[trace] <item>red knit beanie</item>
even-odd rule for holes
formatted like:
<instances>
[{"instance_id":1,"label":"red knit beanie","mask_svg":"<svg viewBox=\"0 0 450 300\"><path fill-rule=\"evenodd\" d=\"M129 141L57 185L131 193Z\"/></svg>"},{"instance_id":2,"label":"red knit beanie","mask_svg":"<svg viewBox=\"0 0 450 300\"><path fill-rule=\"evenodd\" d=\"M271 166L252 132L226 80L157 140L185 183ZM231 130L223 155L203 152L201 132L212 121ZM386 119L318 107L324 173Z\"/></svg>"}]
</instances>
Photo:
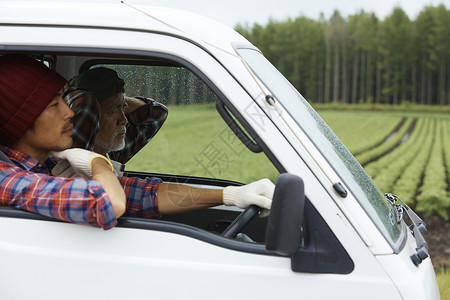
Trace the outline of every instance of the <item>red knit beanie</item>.
<instances>
[{"instance_id":1,"label":"red knit beanie","mask_svg":"<svg viewBox=\"0 0 450 300\"><path fill-rule=\"evenodd\" d=\"M48 68L43 64L32 58L24 55L15 54L5 55L0 57L0 144L10 146L14 145L34 123L41 113L56 95L58 91L64 87L66 80L56 72Z\"/></svg>"}]
</instances>

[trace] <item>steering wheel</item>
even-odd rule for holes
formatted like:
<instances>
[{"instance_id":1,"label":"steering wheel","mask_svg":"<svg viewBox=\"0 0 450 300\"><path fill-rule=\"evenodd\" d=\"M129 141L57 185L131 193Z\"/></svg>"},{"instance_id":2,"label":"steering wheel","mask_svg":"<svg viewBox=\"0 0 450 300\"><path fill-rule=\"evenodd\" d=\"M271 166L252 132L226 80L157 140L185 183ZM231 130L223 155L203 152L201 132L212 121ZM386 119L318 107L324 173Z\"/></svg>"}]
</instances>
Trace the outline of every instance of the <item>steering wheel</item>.
<instances>
[{"instance_id":1,"label":"steering wheel","mask_svg":"<svg viewBox=\"0 0 450 300\"><path fill-rule=\"evenodd\" d=\"M222 235L223 237L234 238L262 209L262 208L255 205L250 205L223 231Z\"/></svg>"}]
</instances>

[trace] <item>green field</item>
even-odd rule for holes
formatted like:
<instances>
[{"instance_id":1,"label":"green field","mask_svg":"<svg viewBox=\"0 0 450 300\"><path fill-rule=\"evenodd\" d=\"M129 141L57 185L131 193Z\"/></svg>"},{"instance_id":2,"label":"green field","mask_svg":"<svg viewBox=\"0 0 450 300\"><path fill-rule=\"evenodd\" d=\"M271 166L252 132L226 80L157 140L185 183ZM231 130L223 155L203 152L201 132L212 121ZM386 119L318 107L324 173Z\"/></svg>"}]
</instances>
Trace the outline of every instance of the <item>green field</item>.
<instances>
[{"instance_id":1,"label":"green field","mask_svg":"<svg viewBox=\"0 0 450 300\"><path fill-rule=\"evenodd\" d=\"M450 116L446 114L367 111L348 111L320 110L319 113L371 176L383 192L390 192L396 194L405 202L426 216L438 215L445 220L449 219L450 198L449 187L450 149ZM218 115L214 107L210 105L195 105L190 107L171 107L168 120L153 140L127 164L127 169L147 172L223 178L247 183L266 176L275 182L278 176L278 172L264 154L250 152L228 128Z\"/></svg>"},{"instance_id":2,"label":"green field","mask_svg":"<svg viewBox=\"0 0 450 300\"><path fill-rule=\"evenodd\" d=\"M435 113L417 113L374 111L347 111L319 110L319 113L348 148L360 162L384 192L393 192L413 208L426 216L438 215L448 221L450 205L449 178L450 164L450 115ZM196 105L192 108L180 107L171 107L168 120L154 139L127 164L127 170L172 174L213 177L235 180L246 183L266 176L275 182L279 174L264 154L251 152L235 137L218 115L214 107L210 105ZM448 270L443 270L437 274L442 299L450 299L450 278Z\"/></svg>"},{"instance_id":3,"label":"green field","mask_svg":"<svg viewBox=\"0 0 450 300\"><path fill-rule=\"evenodd\" d=\"M192 106L170 107L168 119L160 131L150 143L127 163L127 170L205 177L214 177L248 183L266 177L275 182L279 173L263 153L253 153L245 147L231 131L215 110L215 106L201 104Z\"/></svg>"},{"instance_id":4,"label":"green field","mask_svg":"<svg viewBox=\"0 0 450 300\"><path fill-rule=\"evenodd\" d=\"M337 135L356 157L383 192L390 192L396 194L406 203L426 216L438 215L447 220L449 219L450 198L449 187L450 149L450 115L434 114L367 112L321 111L320 113ZM361 126L354 125L355 120L366 119L361 122ZM345 127L342 123L353 123L353 126ZM360 145L364 145L365 149L361 151ZM389 124L396 126L387 126Z\"/></svg>"},{"instance_id":5,"label":"green field","mask_svg":"<svg viewBox=\"0 0 450 300\"><path fill-rule=\"evenodd\" d=\"M442 300L446 300L450 299L450 272L449 270L441 269L437 274L437 280L439 288L441 299Z\"/></svg>"}]
</instances>

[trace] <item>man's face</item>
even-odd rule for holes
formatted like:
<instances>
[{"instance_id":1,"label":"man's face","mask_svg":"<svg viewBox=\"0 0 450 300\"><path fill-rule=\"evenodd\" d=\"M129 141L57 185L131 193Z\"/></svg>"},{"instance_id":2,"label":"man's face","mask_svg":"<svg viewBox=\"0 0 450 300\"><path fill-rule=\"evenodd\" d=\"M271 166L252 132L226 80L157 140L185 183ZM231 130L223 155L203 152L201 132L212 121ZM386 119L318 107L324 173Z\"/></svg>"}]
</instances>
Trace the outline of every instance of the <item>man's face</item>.
<instances>
[{"instance_id":1,"label":"man's face","mask_svg":"<svg viewBox=\"0 0 450 300\"><path fill-rule=\"evenodd\" d=\"M58 151L67 149L72 146L72 140L71 136L73 133L72 117L75 116L73 112L63 99L62 96L63 90L60 90L39 116L31 128L27 130L23 137L19 140L17 149L21 150L29 155L44 161L48 155L48 151Z\"/></svg>"},{"instance_id":2,"label":"man's face","mask_svg":"<svg viewBox=\"0 0 450 300\"><path fill-rule=\"evenodd\" d=\"M100 121L100 129L95 139L94 151L104 155L108 152L120 150L125 146L126 125L128 122L125 116L125 109L127 105L123 93L120 93L112 97L101 102L100 107L101 116Z\"/></svg>"}]
</instances>

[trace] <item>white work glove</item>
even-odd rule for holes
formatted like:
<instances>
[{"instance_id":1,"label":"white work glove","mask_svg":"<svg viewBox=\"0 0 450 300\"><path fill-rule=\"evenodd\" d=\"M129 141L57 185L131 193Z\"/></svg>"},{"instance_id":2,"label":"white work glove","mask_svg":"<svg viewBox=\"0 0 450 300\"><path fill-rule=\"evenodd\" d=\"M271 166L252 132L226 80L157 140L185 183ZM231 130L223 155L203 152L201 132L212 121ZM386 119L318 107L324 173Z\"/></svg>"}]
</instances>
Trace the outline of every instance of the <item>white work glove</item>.
<instances>
[{"instance_id":1,"label":"white work glove","mask_svg":"<svg viewBox=\"0 0 450 300\"><path fill-rule=\"evenodd\" d=\"M88 179L92 179L92 160L96 158L101 158L105 160L111 167L112 171L115 171L110 161L104 156L94 152L83 149L73 148L62 151L54 152L50 153L57 158L63 160L55 166L52 171L52 175L56 176L60 176L69 177L76 175Z\"/></svg>"},{"instance_id":2,"label":"white work glove","mask_svg":"<svg viewBox=\"0 0 450 300\"><path fill-rule=\"evenodd\" d=\"M244 209L251 205L256 205L260 207L265 209L270 210L272 202L275 186L269 179L261 179L261 180L242 186L229 186L223 189L223 200L224 204L228 206L232 205Z\"/></svg>"}]
</instances>

